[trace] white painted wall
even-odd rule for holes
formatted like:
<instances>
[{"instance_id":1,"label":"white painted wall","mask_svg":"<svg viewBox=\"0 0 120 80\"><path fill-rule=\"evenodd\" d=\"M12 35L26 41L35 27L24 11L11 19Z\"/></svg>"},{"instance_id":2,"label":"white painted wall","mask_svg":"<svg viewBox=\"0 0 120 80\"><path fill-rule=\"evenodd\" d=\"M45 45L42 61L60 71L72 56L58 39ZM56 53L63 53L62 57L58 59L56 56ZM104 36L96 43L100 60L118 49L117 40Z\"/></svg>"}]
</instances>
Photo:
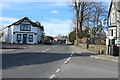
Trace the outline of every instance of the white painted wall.
<instances>
[{"instance_id":1,"label":"white painted wall","mask_svg":"<svg viewBox=\"0 0 120 80\"><path fill-rule=\"evenodd\" d=\"M20 43L22 44L23 40L23 34L27 34L27 43L30 44L34 44L41 40L42 40L42 35L40 35L44 33L43 32L39 27L35 27L31 25L31 31L20 31L20 25L13 25L10 27L8 27L4 29L4 35L3 39L4 37L3 41L9 43L18 43L17 38L17 34L21 34L21 39ZM33 42L29 42L28 37L30 36L28 35L33 35ZM31 24L29 23L27 22L27 24ZM16 32L15 33L15 34L12 33ZM34 34L37 33L36 35Z\"/></svg>"}]
</instances>

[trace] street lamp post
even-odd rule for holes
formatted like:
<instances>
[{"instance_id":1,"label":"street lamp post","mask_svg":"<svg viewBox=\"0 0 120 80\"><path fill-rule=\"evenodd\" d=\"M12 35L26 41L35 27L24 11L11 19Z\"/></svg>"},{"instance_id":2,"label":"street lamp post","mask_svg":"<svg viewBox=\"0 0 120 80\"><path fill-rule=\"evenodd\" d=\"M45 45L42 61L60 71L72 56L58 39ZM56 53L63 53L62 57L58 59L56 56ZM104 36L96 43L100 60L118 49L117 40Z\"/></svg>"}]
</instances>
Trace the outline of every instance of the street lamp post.
<instances>
[{"instance_id":1,"label":"street lamp post","mask_svg":"<svg viewBox=\"0 0 120 80\"><path fill-rule=\"evenodd\" d=\"M106 55L110 54L110 46L109 48L110 44L110 39L108 38L109 34L108 30L106 33L107 33L106 40ZM103 23L102 26L107 26L108 28L109 24L109 20L110 19L106 18Z\"/></svg>"}]
</instances>

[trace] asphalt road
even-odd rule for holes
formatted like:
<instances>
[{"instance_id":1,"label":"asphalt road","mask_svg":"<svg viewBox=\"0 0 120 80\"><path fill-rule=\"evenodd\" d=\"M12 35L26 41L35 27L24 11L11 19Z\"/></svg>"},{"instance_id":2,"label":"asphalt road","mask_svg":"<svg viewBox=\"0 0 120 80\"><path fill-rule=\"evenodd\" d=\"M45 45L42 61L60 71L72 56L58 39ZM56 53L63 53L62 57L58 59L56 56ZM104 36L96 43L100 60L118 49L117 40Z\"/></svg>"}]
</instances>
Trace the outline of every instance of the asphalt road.
<instances>
[{"instance_id":1,"label":"asphalt road","mask_svg":"<svg viewBox=\"0 0 120 80\"><path fill-rule=\"evenodd\" d=\"M3 54L2 57L2 77L5 78L117 78L118 76L118 64L117 62L113 62L101 60L96 59L92 58L88 55L84 54L80 54L73 52L76 50L74 50L68 45L61 44L57 44L55 45L32 45L27 49L20 50L15 52Z\"/></svg>"}]
</instances>

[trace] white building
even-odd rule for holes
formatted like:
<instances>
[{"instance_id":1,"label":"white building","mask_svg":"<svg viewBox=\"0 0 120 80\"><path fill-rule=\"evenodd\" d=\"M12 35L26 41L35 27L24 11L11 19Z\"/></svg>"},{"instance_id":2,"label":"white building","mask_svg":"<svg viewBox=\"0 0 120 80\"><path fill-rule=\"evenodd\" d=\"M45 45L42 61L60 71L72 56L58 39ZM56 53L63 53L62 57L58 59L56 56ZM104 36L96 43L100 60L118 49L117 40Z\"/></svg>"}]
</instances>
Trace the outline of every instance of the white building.
<instances>
[{"instance_id":1,"label":"white building","mask_svg":"<svg viewBox=\"0 0 120 80\"><path fill-rule=\"evenodd\" d=\"M109 25L107 35L107 44L110 44L111 45L113 41L111 40L115 40L115 44L118 45L120 45L120 1L118 2L114 2L114 0L112 0L110 7L108 16L109 20Z\"/></svg>"},{"instance_id":2,"label":"white building","mask_svg":"<svg viewBox=\"0 0 120 80\"><path fill-rule=\"evenodd\" d=\"M3 42L9 43L13 43L18 44L16 43L25 44L37 44L43 41L44 35L44 28L45 27L41 26L40 22L36 21L37 22L32 22L29 18L25 17L16 22L4 28L4 33Z\"/></svg>"}]
</instances>

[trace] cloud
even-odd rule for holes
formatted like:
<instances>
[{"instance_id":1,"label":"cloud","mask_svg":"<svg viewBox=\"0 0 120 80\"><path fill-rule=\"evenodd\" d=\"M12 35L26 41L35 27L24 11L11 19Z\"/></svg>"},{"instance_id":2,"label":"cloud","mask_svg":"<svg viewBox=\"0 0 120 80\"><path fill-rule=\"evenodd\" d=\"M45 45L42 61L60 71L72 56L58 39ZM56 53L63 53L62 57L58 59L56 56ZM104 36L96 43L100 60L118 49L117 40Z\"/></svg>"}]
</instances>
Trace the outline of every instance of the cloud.
<instances>
[{"instance_id":1,"label":"cloud","mask_svg":"<svg viewBox=\"0 0 120 80\"><path fill-rule=\"evenodd\" d=\"M70 23L73 21L69 20L63 20L52 18L48 18L50 19L43 22L41 23L43 24L45 28L45 32L46 34L52 36L50 35L54 36L57 36L58 34L67 35L70 30Z\"/></svg>"},{"instance_id":2,"label":"cloud","mask_svg":"<svg viewBox=\"0 0 120 80\"><path fill-rule=\"evenodd\" d=\"M50 13L55 14L60 12L56 10L55 10L50 12Z\"/></svg>"},{"instance_id":3,"label":"cloud","mask_svg":"<svg viewBox=\"0 0 120 80\"><path fill-rule=\"evenodd\" d=\"M19 19L7 17L0 17L0 22L11 22L9 23L17 21Z\"/></svg>"},{"instance_id":4,"label":"cloud","mask_svg":"<svg viewBox=\"0 0 120 80\"><path fill-rule=\"evenodd\" d=\"M54 3L49 5L52 6L60 6L61 7L62 6L66 6L68 4L64 2L58 2L60 3Z\"/></svg>"},{"instance_id":5,"label":"cloud","mask_svg":"<svg viewBox=\"0 0 120 80\"><path fill-rule=\"evenodd\" d=\"M73 0L2 0L2 2L73 2ZM82 2L89 2L87 1L96 2L109 2L107 1L111 2L108 0L79 0ZM115 0L113 1L118 2L120 0Z\"/></svg>"},{"instance_id":6,"label":"cloud","mask_svg":"<svg viewBox=\"0 0 120 80\"><path fill-rule=\"evenodd\" d=\"M19 19L7 17L0 17L0 29L2 29L6 26L11 24L18 20Z\"/></svg>"}]
</instances>

